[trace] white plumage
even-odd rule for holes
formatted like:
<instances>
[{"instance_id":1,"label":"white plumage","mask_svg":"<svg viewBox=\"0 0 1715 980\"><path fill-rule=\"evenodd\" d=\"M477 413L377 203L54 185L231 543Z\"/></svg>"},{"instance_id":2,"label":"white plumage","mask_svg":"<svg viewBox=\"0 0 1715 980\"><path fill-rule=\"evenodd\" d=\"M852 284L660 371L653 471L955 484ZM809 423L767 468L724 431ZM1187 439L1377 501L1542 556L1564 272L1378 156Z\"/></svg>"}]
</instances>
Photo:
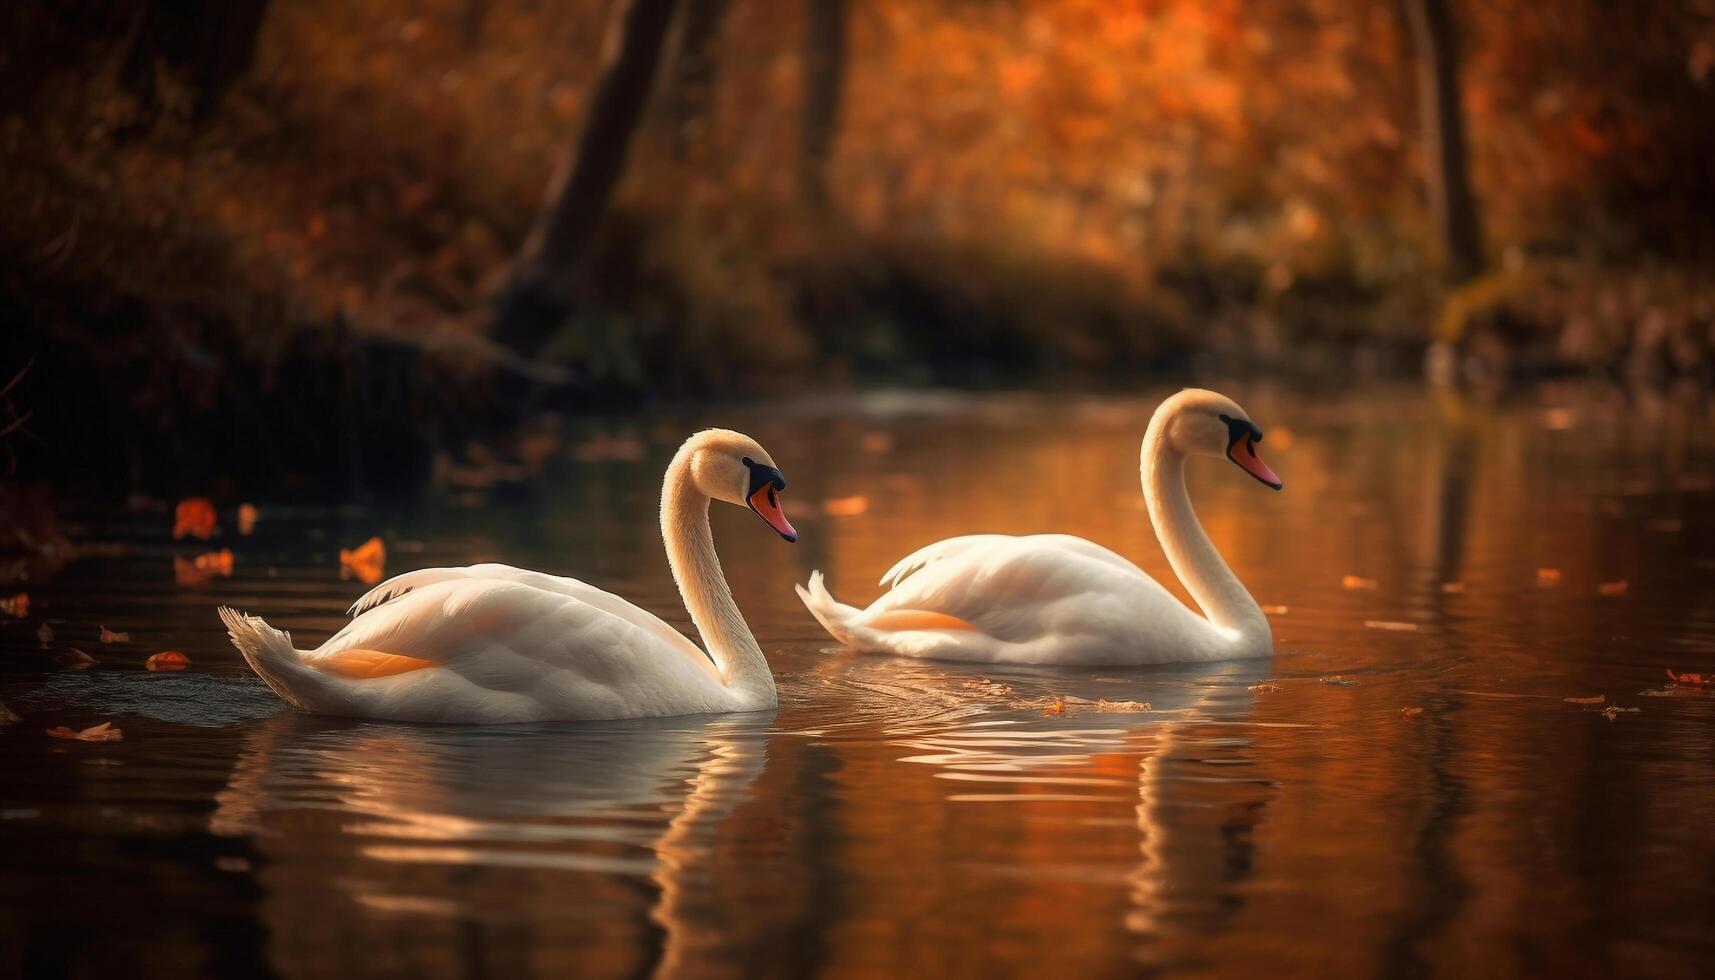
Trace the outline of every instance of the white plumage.
<instances>
[{"instance_id":1,"label":"white plumage","mask_svg":"<svg viewBox=\"0 0 1715 980\"><path fill-rule=\"evenodd\" d=\"M1196 614L1133 563L1100 545L1071 535L967 535L933 543L899 560L880 580L885 592L864 610L836 601L817 571L797 593L835 640L858 650L946 660L1025 664L1130 665L1259 657L1273 652L1268 619L1217 553L1193 513L1183 480L1183 462L1188 455L1224 455L1276 490L1280 481L1254 452L1261 434L1237 405L1212 391L1186 390L1165 401L1153 417L1141 448L1143 488L1151 516L1170 563L1208 618Z\"/></svg>"}]
</instances>

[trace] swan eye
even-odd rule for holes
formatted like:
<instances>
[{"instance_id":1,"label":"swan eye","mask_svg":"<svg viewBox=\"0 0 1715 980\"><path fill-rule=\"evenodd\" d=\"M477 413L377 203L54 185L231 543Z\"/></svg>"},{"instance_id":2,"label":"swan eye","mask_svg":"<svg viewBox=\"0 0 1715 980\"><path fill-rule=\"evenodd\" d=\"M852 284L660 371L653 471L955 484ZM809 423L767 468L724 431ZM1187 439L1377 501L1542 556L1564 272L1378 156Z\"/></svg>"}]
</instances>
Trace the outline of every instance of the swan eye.
<instances>
[{"instance_id":1,"label":"swan eye","mask_svg":"<svg viewBox=\"0 0 1715 980\"><path fill-rule=\"evenodd\" d=\"M744 456L741 460L746 467L754 467L754 462L749 456Z\"/></svg>"}]
</instances>

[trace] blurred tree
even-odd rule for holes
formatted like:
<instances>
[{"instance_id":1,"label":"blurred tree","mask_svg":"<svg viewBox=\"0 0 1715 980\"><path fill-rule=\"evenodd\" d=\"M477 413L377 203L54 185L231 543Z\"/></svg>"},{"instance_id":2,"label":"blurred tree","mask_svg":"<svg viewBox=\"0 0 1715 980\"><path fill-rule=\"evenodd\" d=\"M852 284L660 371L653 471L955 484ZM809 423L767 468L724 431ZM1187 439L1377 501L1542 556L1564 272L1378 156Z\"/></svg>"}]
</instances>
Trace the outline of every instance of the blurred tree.
<instances>
[{"instance_id":1,"label":"blurred tree","mask_svg":"<svg viewBox=\"0 0 1715 980\"><path fill-rule=\"evenodd\" d=\"M827 168L832 146L838 132L839 114L846 63L846 0L806 0L805 52L803 62L803 105L801 187L806 203L815 208L825 207L828 201Z\"/></svg>"},{"instance_id":2,"label":"blurred tree","mask_svg":"<svg viewBox=\"0 0 1715 980\"><path fill-rule=\"evenodd\" d=\"M266 8L266 0L146 0L141 6L120 74L121 84L134 95L146 119L159 111L158 75L162 69L177 73L192 91L190 115L193 123L204 123L211 119L228 89L252 65Z\"/></svg>"},{"instance_id":3,"label":"blurred tree","mask_svg":"<svg viewBox=\"0 0 1715 980\"><path fill-rule=\"evenodd\" d=\"M1456 28L1446 0L1405 0L1418 68L1418 96L1424 160L1424 178L1447 277L1456 283L1469 279L1481 271L1483 263L1480 223L1468 173L1468 157L1459 83L1459 48Z\"/></svg>"},{"instance_id":4,"label":"blurred tree","mask_svg":"<svg viewBox=\"0 0 1715 980\"><path fill-rule=\"evenodd\" d=\"M665 38L672 20L676 0L615 0L603 45L599 71L588 97L583 128L565 155L549 186L547 196L519 256L501 308L494 335L497 342L522 356L535 356L571 311L578 268L592 241L616 184L621 178L629 145L649 98Z\"/></svg>"},{"instance_id":5,"label":"blurred tree","mask_svg":"<svg viewBox=\"0 0 1715 980\"><path fill-rule=\"evenodd\" d=\"M719 71L717 49L721 31L730 0L688 0L681 20L678 44L665 94L665 118L670 129L669 142L675 157L682 160L688 159L708 127L715 87Z\"/></svg>"}]
</instances>

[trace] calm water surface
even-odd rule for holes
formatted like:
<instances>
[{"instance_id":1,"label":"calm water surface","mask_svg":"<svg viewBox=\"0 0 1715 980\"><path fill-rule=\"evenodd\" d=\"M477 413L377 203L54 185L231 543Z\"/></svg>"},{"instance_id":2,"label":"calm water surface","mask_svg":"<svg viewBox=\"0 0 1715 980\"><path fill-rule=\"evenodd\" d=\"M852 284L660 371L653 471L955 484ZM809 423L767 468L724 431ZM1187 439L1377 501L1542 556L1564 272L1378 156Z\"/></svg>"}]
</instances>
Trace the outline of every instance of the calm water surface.
<instances>
[{"instance_id":1,"label":"calm water surface","mask_svg":"<svg viewBox=\"0 0 1715 980\"><path fill-rule=\"evenodd\" d=\"M1567 387L1491 399L1402 388L1343 395L1224 385L1270 433L1264 447L1288 489L1277 495L1217 460L1191 468L1192 493L1212 537L1275 621L1274 658L1212 667L1109 670L975 668L833 652L790 588L821 567L842 599L868 601L878 575L907 550L954 533L1069 531L1113 546L1182 595L1156 544L1137 489L1137 445L1160 391L1124 398L883 396L624 422L538 446L547 462L522 483L455 468L413 508L300 509L262 499L256 533L215 540L235 553L231 576L175 575L168 515L70 507L59 526L84 555L59 566L25 565L28 618L0 618L0 699L25 719L0 731L0 974L146 975L638 976L1291 974L1296 975L1695 974L1715 965L1715 697L1668 687L1664 670L1715 670L1715 410L1706 397ZM334 631L362 584L339 578L337 551L378 533L391 547L386 571L495 559L575 575L629 597L689 631L654 528L660 473L689 428L718 423L747 429L767 445L792 482L785 502L804 539L789 547L740 510L716 513L716 533L734 590L780 679L781 707L761 714L586 725L446 728L312 718L287 712L226 645L213 609L225 602L265 616L309 647ZM98 745L47 739L44 728L114 721L126 740ZM152 675L141 661L159 649L185 650L193 670ZM70 644L101 663L75 672L46 658ZM1098 712L1099 699L1148 702L1150 712ZM100 625L129 632L130 643L100 644Z\"/></svg>"}]
</instances>

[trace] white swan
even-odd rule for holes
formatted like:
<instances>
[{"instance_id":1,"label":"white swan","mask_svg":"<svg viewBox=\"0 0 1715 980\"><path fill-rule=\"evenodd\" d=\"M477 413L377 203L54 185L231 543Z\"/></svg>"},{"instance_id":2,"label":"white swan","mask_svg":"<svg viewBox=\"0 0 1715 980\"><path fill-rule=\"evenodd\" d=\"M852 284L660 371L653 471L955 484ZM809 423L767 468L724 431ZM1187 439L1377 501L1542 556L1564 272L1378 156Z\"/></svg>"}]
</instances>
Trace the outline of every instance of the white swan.
<instances>
[{"instance_id":1,"label":"white swan","mask_svg":"<svg viewBox=\"0 0 1715 980\"><path fill-rule=\"evenodd\" d=\"M1282 482L1255 452L1262 434L1237 404L1213 391L1187 389L1166 400L1154 414L1142 443L1142 483L1151 519L1171 566L1208 618L1199 617L1129 560L1088 540L1066 535L969 535L933 543L899 561L880 581L887 591L865 610L837 602L826 588L819 570L797 594L834 638L855 650L948 660L1027 664L1135 665L1260 657L1272 653L1271 627L1259 607L1224 562L1196 519L1184 484L1183 465L1187 455L1224 456L1276 491Z\"/></svg>"},{"instance_id":2,"label":"white swan","mask_svg":"<svg viewBox=\"0 0 1715 980\"><path fill-rule=\"evenodd\" d=\"M288 634L222 606L220 612L234 643L254 670L282 697L306 712L407 721L484 723L610 719L753 710L775 707L778 698L770 668L735 604L715 552L707 514L710 499L748 506L788 542L798 538L778 503L786 482L766 452L749 437L727 430L707 430L685 441L666 472L660 522L672 573L708 653L651 613L581 581L496 564L419 570L385 581L353 604L354 621L314 651L294 650Z\"/></svg>"}]
</instances>

